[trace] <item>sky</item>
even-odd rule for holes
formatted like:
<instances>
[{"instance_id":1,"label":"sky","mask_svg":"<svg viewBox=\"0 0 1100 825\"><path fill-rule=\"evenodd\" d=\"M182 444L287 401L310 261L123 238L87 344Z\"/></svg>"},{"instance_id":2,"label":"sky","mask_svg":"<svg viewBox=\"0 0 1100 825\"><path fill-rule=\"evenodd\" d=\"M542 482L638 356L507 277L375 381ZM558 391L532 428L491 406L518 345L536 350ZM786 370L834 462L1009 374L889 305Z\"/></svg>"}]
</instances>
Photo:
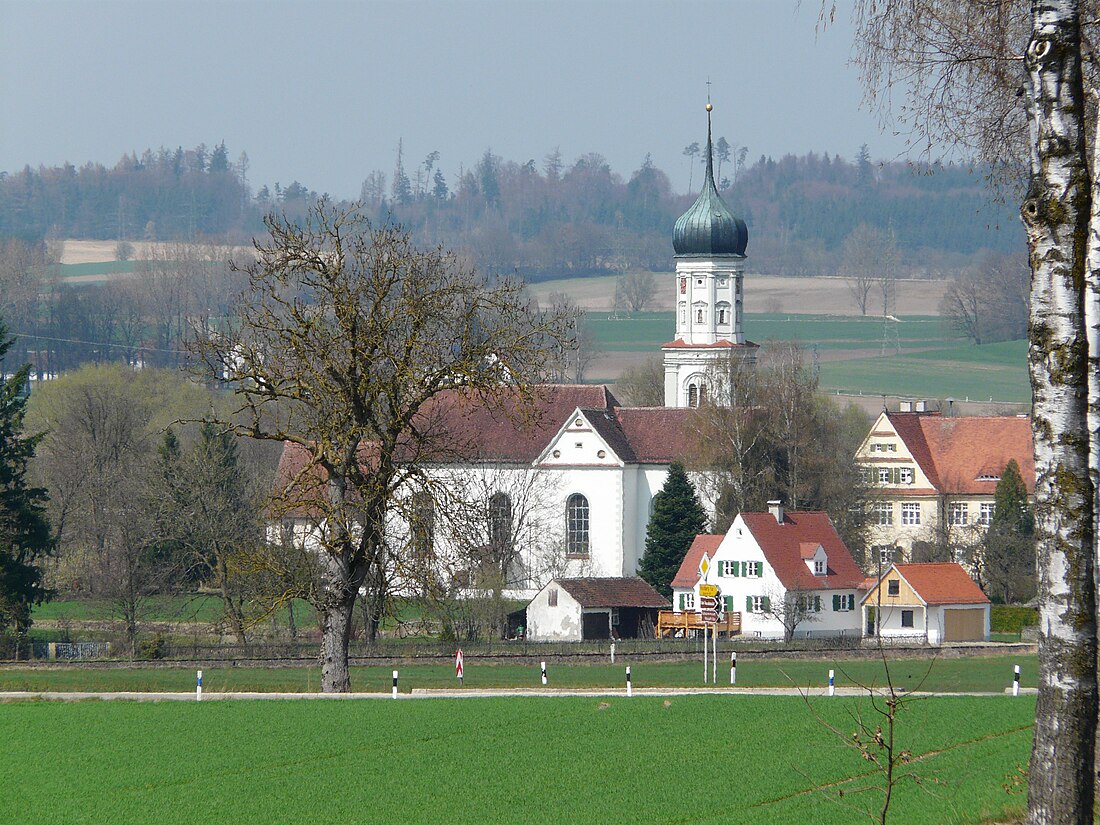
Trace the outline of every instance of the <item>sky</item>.
<instances>
[{"instance_id":1,"label":"sky","mask_svg":"<svg viewBox=\"0 0 1100 825\"><path fill-rule=\"evenodd\" d=\"M851 159L864 142L877 160L904 156L905 138L880 129L879 116L861 107L862 91L856 70L848 65L852 32L844 14L824 32L817 32L819 0L748 0L659 2L655 0L413 0L382 2L144 0L140 2L0 0L0 170L93 161L112 166L125 152L226 143L232 161L246 151L252 188L297 180L309 188L344 198L358 197L363 179L376 168L391 176L401 139L409 172L434 150L449 182L489 150L507 160L537 162L559 148L566 165L588 151L604 155L614 171L627 179L649 153L679 192L688 190L689 162L682 149L706 136L705 106L709 87L716 135L748 149L748 158L827 151Z\"/></svg>"}]
</instances>

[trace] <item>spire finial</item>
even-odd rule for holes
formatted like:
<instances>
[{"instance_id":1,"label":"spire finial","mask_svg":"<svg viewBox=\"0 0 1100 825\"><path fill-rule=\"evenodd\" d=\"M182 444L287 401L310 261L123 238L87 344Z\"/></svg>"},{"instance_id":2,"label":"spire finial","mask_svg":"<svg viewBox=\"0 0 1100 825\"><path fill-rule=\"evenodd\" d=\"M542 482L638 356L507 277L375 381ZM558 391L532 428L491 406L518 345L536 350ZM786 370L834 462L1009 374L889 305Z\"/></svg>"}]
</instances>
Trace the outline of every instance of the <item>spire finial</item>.
<instances>
[{"instance_id":1,"label":"spire finial","mask_svg":"<svg viewBox=\"0 0 1100 825\"><path fill-rule=\"evenodd\" d=\"M709 184L711 188L716 189L713 177L713 156L712 133L712 115L713 107L710 101L710 81L708 77L707 85L708 87L708 101L705 108L707 112L708 128L706 155L706 172L704 184L704 188Z\"/></svg>"}]
</instances>

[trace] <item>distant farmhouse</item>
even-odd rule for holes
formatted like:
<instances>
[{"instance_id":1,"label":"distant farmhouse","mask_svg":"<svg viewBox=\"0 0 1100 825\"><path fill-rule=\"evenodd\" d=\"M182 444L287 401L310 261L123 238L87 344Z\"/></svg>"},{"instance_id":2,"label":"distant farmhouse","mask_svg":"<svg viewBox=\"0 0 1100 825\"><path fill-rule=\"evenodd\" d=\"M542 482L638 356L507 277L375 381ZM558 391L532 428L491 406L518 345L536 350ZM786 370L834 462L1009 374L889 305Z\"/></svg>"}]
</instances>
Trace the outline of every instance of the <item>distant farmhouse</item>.
<instances>
[{"instance_id":1,"label":"distant farmhouse","mask_svg":"<svg viewBox=\"0 0 1100 825\"><path fill-rule=\"evenodd\" d=\"M726 613L740 613L740 632L747 636L778 639L813 636L861 636L859 603L865 589L864 576L827 515L820 512L786 512L780 502L772 502L768 513L740 513L725 536L697 535L672 583L674 613L696 612L701 584L718 584ZM700 576L700 563L705 553L709 558L709 574Z\"/></svg>"},{"instance_id":2,"label":"distant farmhouse","mask_svg":"<svg viewBox=\"0 0 1100 825\"><path fill-rule=\"evenodd\" d=\"M993 516L995 488L1008 461L1016 460L1029 495L1034 495L1035 474L1030 420L1025 416L991 416L953 417L926 410L924 402L903 402L901 412L882 411L856 453L865 482L873 486L877 497L873 505L871 533L872 564L885 564L919 557L922 543L933 545L950 533L981 530L988 526Z\"/></svg>"}]
</instances>

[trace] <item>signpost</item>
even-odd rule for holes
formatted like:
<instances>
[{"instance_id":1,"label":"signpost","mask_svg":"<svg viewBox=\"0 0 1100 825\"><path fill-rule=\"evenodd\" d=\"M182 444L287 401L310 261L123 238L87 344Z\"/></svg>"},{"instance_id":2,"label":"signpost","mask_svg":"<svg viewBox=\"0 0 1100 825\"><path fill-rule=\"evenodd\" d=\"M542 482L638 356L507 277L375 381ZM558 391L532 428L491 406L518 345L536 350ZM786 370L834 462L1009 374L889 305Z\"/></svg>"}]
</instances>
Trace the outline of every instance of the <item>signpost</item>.
<instances>
[{"instance_id":1,"label":"signpost","mask_svg":"<svg viewBox=\"0 0 1100 825\"><path fill-rule=\"evenodd\" d=\"M699 610L704 626L704 685L707 681L708 669L708 655L707 632L706 626L707 622L707 614L704 607L704 599L710 600L712 597L708 596L704 596L704 588L714 588L706 582L710 567L710 556L705 550L700 561L698 570L699 576L702 581L699 586Z\"/></svg>"},{"instance_id":2,"label":"signpost","mask_svg":"<svg viewBox=\"0 0 1100 825\"><path fill-rule=\"evenodd\" d=\"M456 667L456 676L461 686L463 683L464 672L463 661L463 654L460 648L456 651L455 669Z\"/></svg>"}]
</instances>

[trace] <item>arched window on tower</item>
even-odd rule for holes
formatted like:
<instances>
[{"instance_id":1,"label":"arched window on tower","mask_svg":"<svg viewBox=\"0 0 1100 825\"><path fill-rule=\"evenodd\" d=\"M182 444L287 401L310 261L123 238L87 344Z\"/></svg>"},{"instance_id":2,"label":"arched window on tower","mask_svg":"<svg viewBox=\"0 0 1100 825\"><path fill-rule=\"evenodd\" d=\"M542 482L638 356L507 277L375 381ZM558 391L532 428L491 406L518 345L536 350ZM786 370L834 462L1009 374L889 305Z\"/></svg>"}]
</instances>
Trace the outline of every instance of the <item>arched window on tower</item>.
<instances>
[{"instance_id":1,"label":"arched window on tower","mask_svg":"<svg viewBox=\"0 0 1100 825\"><path fill-rule=\"evenodd\" d=\"M571 494L567 500L566 513L566 556L587 556L589 552L589 504L587 498L580 494Z\"/></svg>"},{"instance_id":2,"label":"arched window on tower","mask_svg":"<svg viewBox=\"0 0 1100 825\"><path fill-rule=\"evenodd\" d=\"M719 325L727 325L730 321L730 304L723 302L716 305L716 320Z\"/></svg>"},{"instance_id":3,"label":"arched window on tower","mask_svg":"<svg viewBox=\"0 0 1100 825\"><path fill-rule=\"evenodd\" d=\"M701 324L705 323L705 308L702 306L695 306L695 321L697 324Z\"/></svg>"},{"instance_id":4,"label":"arched window on tower","mask_svg":"<svg viewBox=\"0 0 1100 825\"><path fill-rule=\"evenodd\" d=\"M682 326L687 323L687 304L684 302L680 302L678 306L679 306L679 322Z\"/></svg>"},{"instance_id":5,"label":"arched window on tower","mask_svg":"<svg viewBox=\"0 0 1100 825\"><path fill-rule=\"evenodd\" d=\"M698 407L699 403L699 388L697 384L691 383L688 387L688 406L692 408Z\"/></svg>"}]
</instances>

